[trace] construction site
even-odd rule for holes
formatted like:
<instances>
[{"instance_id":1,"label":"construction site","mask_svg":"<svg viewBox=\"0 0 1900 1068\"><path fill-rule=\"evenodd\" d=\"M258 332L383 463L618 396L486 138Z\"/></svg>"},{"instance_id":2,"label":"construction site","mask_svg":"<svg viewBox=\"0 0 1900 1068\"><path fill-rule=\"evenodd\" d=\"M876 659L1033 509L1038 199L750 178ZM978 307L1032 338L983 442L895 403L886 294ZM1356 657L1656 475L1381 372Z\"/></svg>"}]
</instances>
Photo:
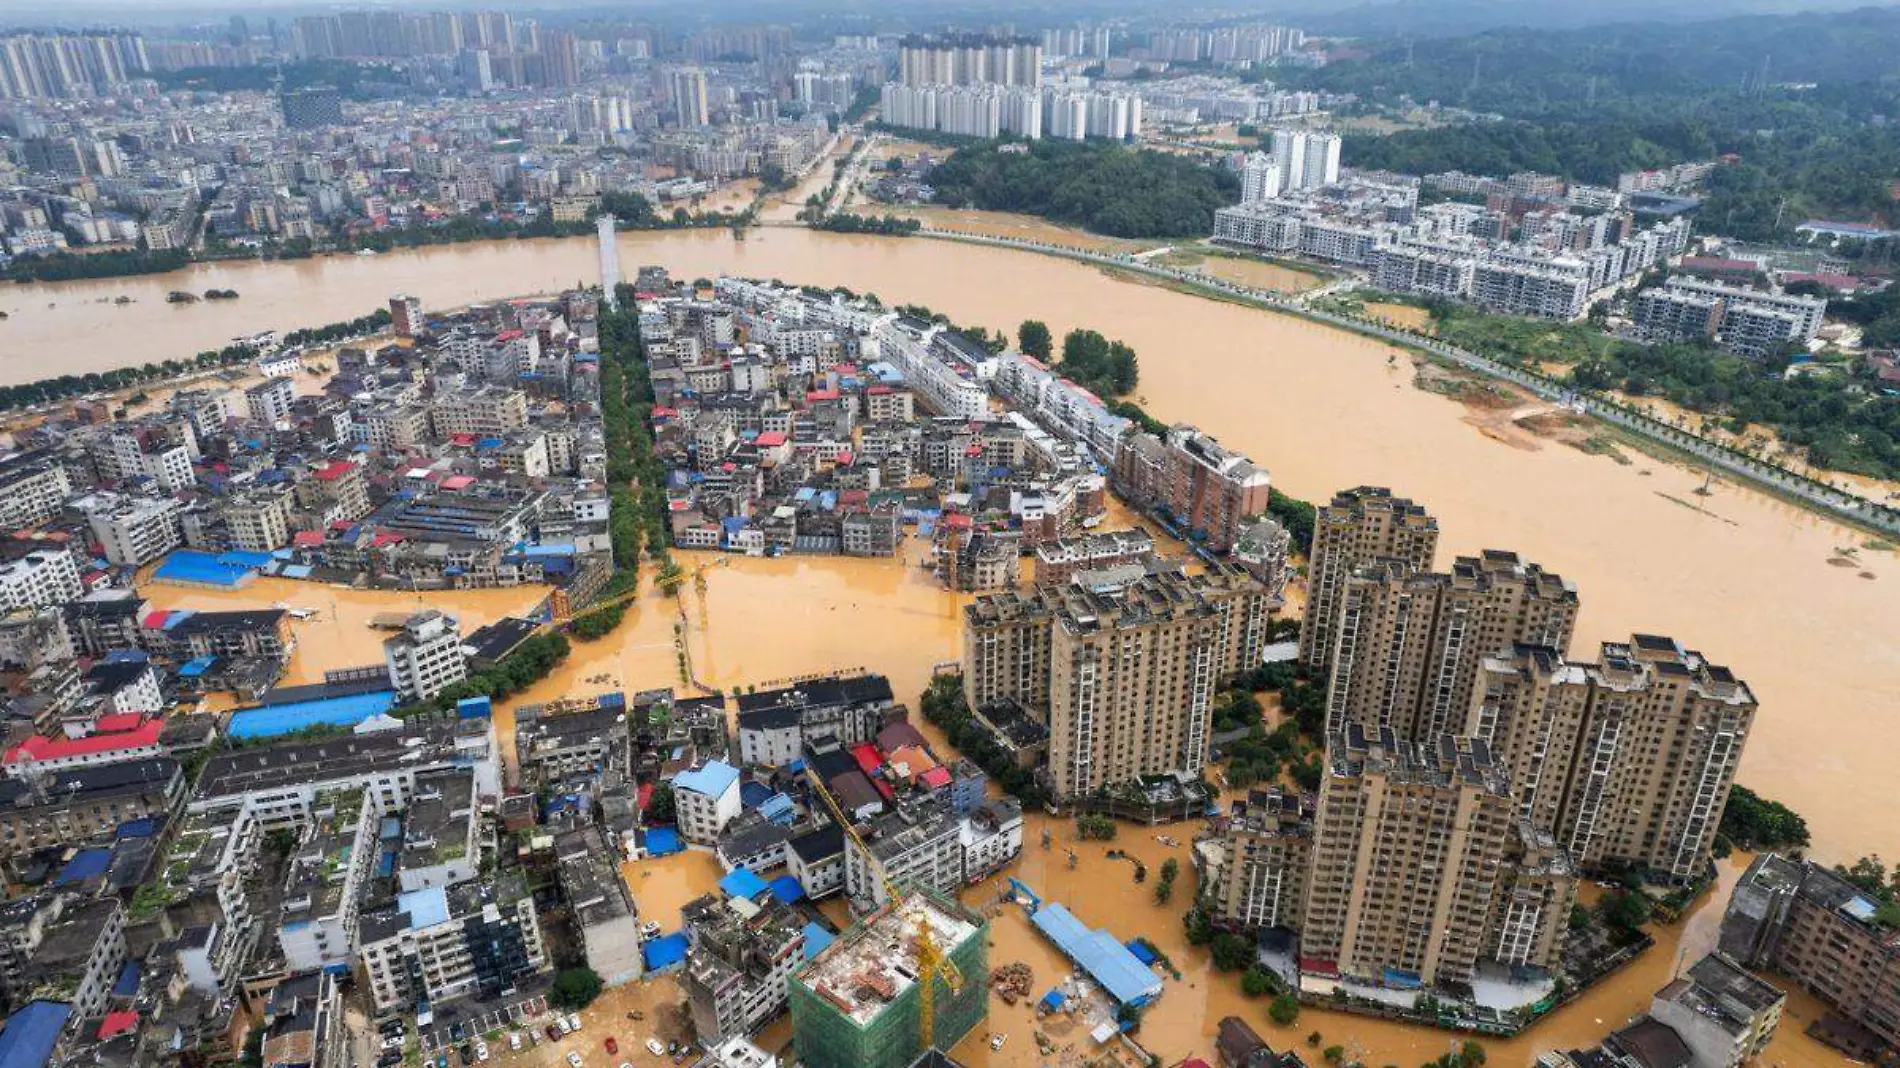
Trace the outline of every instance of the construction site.
<instances>
[{"instance_id":1,"label":"construction site","mask_svg":"<svg viewBox=\"0 0 1900 1068\"><path fill-rule=\"evenodd\" d=\"M789 996L795 1042L801 1062L814 1065L849 1065L855 1068L906 1068L927 1048L951 1049L988 1014L988 922L960 905L929 893L913 892L900 901L866 917L790 977Z\"/></svg>"}]
</instances>

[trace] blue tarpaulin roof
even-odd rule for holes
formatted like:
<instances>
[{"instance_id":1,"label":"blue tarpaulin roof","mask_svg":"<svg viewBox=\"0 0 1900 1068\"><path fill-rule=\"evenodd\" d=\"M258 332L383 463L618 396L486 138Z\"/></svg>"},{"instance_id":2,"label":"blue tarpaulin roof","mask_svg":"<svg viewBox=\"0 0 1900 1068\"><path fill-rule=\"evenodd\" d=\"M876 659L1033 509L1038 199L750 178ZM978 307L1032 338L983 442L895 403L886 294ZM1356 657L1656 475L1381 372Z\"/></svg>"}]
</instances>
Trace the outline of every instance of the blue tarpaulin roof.
<instances>
[{"instance_id":1,"label":"blue tarpaulin roof","mask_svg":"<svg viewBox=\"0 0 1900 1068\"><path fill-rule=\"evenodd\" d=\"M738 868L719 880L719 888L729 896L755 899L761 894L768 892L769 888L764 879L747 869Z\"/></svg>"},{"instance_id":2,"label":"blue tarpaulin roof","mask_svg":"<svg viewBox=\"0 0 1900 1068\"><path fill-rule=\"evenodd\" d=\"M1044 903L1032 916L1033 924L1121 1004L1142 1004L1161 993L1162 984L1155 974L1108 932L1090 929L1059 903Z\"/></svg>"},{"instance_id":3,"label":"blue tarpaulin roof","mask_svg":"<svg viewBox=\"0 0 1900 1068\"><path fill-rule=\"evenodd\" d=\"M805 939L804 959L809 960L813 958L835 940L835 936L815 922L809 922L802 931Z\"/></svg>"},{"instance_id":4,"label":"blue tarpaulin roof","mask_svg":"<svg viewBox=\"0 0 1900 1068\"><path fill-rule=\"evenodd\" d=\"M749 809L758 807L773 796L772 790L762 783L752 782L746 782L741 785L741 806Z\"/></svg>"},{"instance_id":5,"label":"blue tarpaulin roof","mask_svg":"<svg viewBox=\"0 0 1900 1068\"><path fill-rule=\"evenodd\" d=\"M1040 1000L1040 1005L1047 1010L1054 1011L1059 1009L1066 1001L1066 997L1060 989L1052 989Z\"/></svg>"},{"instance_id":6,"label":"blue tarpaulin roof","mask_svg":"<svg viewBox=\"0 0 1900 1068\"><path fill-rule=\"evenodd\" d=\"M791 825L796 819L795 806L791 799L782 793L775 793L758 807L758 812L768 820L785 825Z\"/></svg>"},{"instance_id":7,"label":"blue tarpaulin roof","mask_svg":"<svg viewBox=\"0 0 1900 1068\"><path fill-rule=\"evenodd\" d=\"M796 877L788 874L773 879L769 884L769 891L784 904L792 904L802 899L806 896L803 888Z\"/></svg>"},{"instance_id":8,"label":"blue tarpaulin roof","mask_svg":"<svg viewBox=\"0 0 1900 1068\"><path fill-rule=\"evenodd\" d=\"M157 825L156 820L149 817L122 822L117 828L115 835L119 839L130 838L142 838L151 837L156 831Z\"/></svg>"},{"instance_id":9,"label":"blue tarpaulin roof","mask_svg":"<svg viewBox=\"0 0 1900 1068\"><path fill-rule=\"evenodd\" d=\"M641 946L646 968L649 972L661 970L678 964L684 960L689 948L685 933L681 932L659 938L648 940Z\"/></svg>"},{"instance_id":10,"label":"blue tarpaulin roof","mask_svg":"<svg viewBox=\"0 0 1900 1068\"><path fill-rule=\"evenodd\" d=\"M1147 944L1138 938L1125 943L1126 947L1143 965L1150 965L1156 963L1159 958Z\"/></svg>"},{"instance_id":11,"label":"blue tarpaulin roof","mask_svg":"<svg viewBox=\"0 0 1900 1068\"><path fill-rule=\"evenodd\" d=\"M54 879L55 886L78 882L103 874L111 863L111 849L103 847L99 847L80 851L60 869Z\"/></svg>"},{"instance_id":12,"label":"blue tarpaulin roof","mask_svg":"<svg viewBox=\"0 0 1900 1068\"><path fill-rule=\"evenodd\" d=\"M194 678L204 675L216 662L216 656L206 656L193 659L178 668L178 673L181 677Z\"/></svg>"},{"instance_id":13,"label":"blue tarpaulin roof","mask_svg":"<svg viewBox=\"0 0 1900 1068\"><path fill-rule=\"evenodd\" d=\"M669 828L654 828L645 831L644 846L647 853L652 856L664 856L679 853L682 849L676 830Z\"/></svg>"},{"instance_id":14,"label":"blue tarpaulin roof","mask_svg":"<svg viewBox=\"0 0 1900 1068\"><path fill-rule=\"evenodd\" d=\"M352 727L395 706L397 696L391 689L241 710L233 713L228 732L234 738L274 737L317 725Z\"/></svg>"},{"instance_id":15,"label":"blue tarpaulin roof","mask_svg":"<svg viewBox=\"0 0 1900 1068\"><path fill-rule=\"evenodd\" d=\"M236 586L254 569L250 566L238 563L227 563L225 557L192 550L178 550L170 555L154 575L155 579L204 585Z\"/></svg>"},{"instance_id":16,"label":"blue tarpaulin roof","mask_svg":"<svg viewBox=\"0 0 1900 1068\"><path fill-rule=\"evenodd\" d=\"M140 977L140 967L138 961L126 961L122 967L118 977L112 988L112 995L118 997L131 997L137 993Z\"/></svg>"},{"instance_id":17,"label":"blue tarpaulin roof","mask_svg":"<svg viewBox=\"0 0 1900 1068\"><path fill-rule=\"evenodd\" d=\"M72 1008L70 1003L36 1000L13 1013L0 1028L0 1068L43 1068L50 1058Z\"/></svg>"}]
</instances>

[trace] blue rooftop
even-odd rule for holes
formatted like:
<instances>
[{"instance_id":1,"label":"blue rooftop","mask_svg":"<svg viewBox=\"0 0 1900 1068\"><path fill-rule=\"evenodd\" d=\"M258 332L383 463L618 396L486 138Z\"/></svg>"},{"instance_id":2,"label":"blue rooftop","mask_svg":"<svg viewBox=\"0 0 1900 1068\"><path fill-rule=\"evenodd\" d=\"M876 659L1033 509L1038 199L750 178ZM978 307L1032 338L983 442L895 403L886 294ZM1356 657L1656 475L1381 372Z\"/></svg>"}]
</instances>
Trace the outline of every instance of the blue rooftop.
<instances>
[{"instance_id":1,"label":"blue rooftop","mask_svg":"<svg viewBox=\"0 0 1900 1068\"><path fill-rule=\"evenodd\" d=\"M719 888L729 896L755 899L771 890L763 878L747 869L737 868L718 881Z\"/></svg>"},{"instance_id":2,"label":"blue rooftop","mask_svg":"<svg viewBox=\"0 0 1900 1068\"><path fill-rule=\"evenodd\" d=\"M60 1034L72 1010L70 1003L36 1000L13 1013L0 1028L0 1068L42 1068L50 1059Z\"/></svg>"},{"instance_id":3,"label":"blue rooftop","mask_svg":"<svg viewBox=\"0 0 1900 1068\"><path fill-rule=\"evenodd\" d=\"M784 904L793 904L806 897L804 889L795 876L787 874L773 879L768 885L769 892Z\"/></svg>"},{"instance_id":4,"label":"blue rooftop","mask_svg":"<svg viewBox=\"0 0 1900 1068\"><path fill-rule=\"evenodd\" d=\"M796 821L796 810L793 800L781 793L774 793L756 808L763 817L773 822L788 826Z\"/></svg>"},{"instance_id":5,"label":"blue rooftop","mask_svg":"<svg viewBox=\"0 0 1900 1068\"><path fill-rule=\"evenodd\" d=\"M681 852L682 848L675 828L650 828L644 832L644 848L650 856L666 856Z\"/></svg>"},{"instance_id":6,"label":"blue rooftop","mask_svg":"<svg viewBox=\"0 0 1900 1068\"><path fill-rule=\"evenodd\" d=\"M1090 929L1059 903L1044 903L1031 917L1033 924L1072 960L1080 966L1120 1004L1143 1004L1159 994L1163 988L1159 977L1107 931Z\"/></svg>"},{"instance_id":7,"label":"blue rooftop","mask_svg":"<svg viewBox=\"0 0 1900 1068\"><path fill-rule=\"evenodd\" d=\"M122 822L116 829L115 837L120 839L131 838L149 838L155 834L157 827L157 822L152 816Z\"/></svg>"},{"instance_id":8,"label":"blue rooftop","mask_svg":"<svg viewBox=\"0 0 1900 1068\"><path fill-rule=\"evenodd\" d=\"M380 690L363 693L239 710L232 715L228 732L234 739L272 737L319 725L353 727L371 717L388 711L397 704L394 690Z\"/></svg>"},{"instance_id":9,"label":"blue rooftop","mask_svg":"<svg viewBox=\"0 0 1900 1068\"><path fill-rule=\"evenodd\" d=\"M659 971L679 964L684 961L689 948L686 935L682 932L646 941L642 946L646 969L650 972Z\"/></svg>"},{"instance_id":10,"label":"blue rooftop","mask_svg":"<svg viewBox=\"0 0 1900 1068\"><path fill-rule=\"evenodd\" d=\"M79 882L103 874L110 865L112 851L104 846L80 851L60 869L54 879L55 886Z\"/></svg>"},{"instance_id":11,"label":"blue rooftop","mask_svg":"<svg viewBox=\"0 0 1900 1068\"><path fill-rule=\"evenodd\" d=\"M674 790L687 789L712 798L721 796L736 783L739 777L738 769L721 761L713 760L699 768L677 774L673 781Z\"/></svg>"},{"instance_id":12,"label":"blue rooftop","mask_svg":"<svg viewBox=\"0 0 1900 1068\"><path fill-rule=\"evenodd\" d=\"M111 991L114 997L133 997L137 992L141 973L139 963L135 961L125 961Z\"/></svg>"},{"instance_id":13,"label":"blue rooftop","mask_svg":"<svg viewBox=\"0 0 1900 1068\"><path fill-rule=\"evenodd\" d=\"M815 957L835 940L835 936L815 922L808 922L802 932L805 938L804 959L809 960Z\"/></svg>"},{"instance_id":14,"label":"blue rooftop","mask_svg":"<svg viewBox=\"0 0 1900 1068\"><path fill-rule=\"evenodd\" d=\"M154 574L154 579L189 584L234 587L239 585L252 573L252 566L238 563L226 563L225 557L192 550L178 550L170 555Z\"/></svg>"},{"instance_id":15,"label":"blue rooftop","mask_svg":"<svg viewBox=\"0 0 1900 1068\"><path fill-rule=\"evenodd\" d=\"M425 889L399 894L397 903L399 911L408 913L411 919L411 930L417 930L445 922L450 918L445 887L431 887Z\"/></svg>"}]
</instances>

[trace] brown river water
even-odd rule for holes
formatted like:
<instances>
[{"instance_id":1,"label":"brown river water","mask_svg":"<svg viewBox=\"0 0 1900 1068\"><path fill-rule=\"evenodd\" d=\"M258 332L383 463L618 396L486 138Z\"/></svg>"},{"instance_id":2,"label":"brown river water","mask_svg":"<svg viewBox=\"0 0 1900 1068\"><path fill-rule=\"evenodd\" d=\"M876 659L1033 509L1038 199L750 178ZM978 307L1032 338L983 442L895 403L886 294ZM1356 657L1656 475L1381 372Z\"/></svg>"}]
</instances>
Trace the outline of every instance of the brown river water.
<instances>
[{"instance_id":1,"label":"brown river water","mask_svg":"<svg viewBox=\"0 0 1900 1068\"><path fill-rule=\"evenodd\" d=\"M889 302L922 302L965 323L1000 328L1034 316L1058 332L1084 325L1130 342L1142 355L1142 403L1162 418L1194 421L1270 468L1279 489L1312 500L1356 484L1385 484L1424 503L1441 521L1443 555L1511 548L1575 581L1583 598L1576 653L1635 631L1668 633L1738 671L1763 703L1739 779L1805 814L1821 858L1900 854L1900 827L1886 788L1897 767L1900 640L1892 631L1900 572L1891 553L1862 546L1850 568L1829 559L1870 539L1773 499L1723 482L1700 498L1701 474L1637 455L1629 466L1553 443L1503 444L1469 424L1460 405L1410 387L1411 367L1384 345L1288 318L1111 278L1092 268L1030 254L917 239L884 239L768 229L736 243L726 231L623 235L622 269L660 262L684 278L726 272L875 291ZM182 356L244 334L363 315L400 290L438 308L592 281L592 242L539 240L277 264L207 265L173 276L0 289L0 381ZM704 598L688 584L679 603L649 596L609 640L578 647L562 671L520 698L530 702L612 688L680 685L674 642L681 611L694 671L711 685L752 685L807 672L860 666L889 675L900 697L918 693L933 664L957 657L961 597L944 592L912 562L799 559L739 561L709 568ZM1168 1061L1212 1051L1208 1038L1220 1016L1236 1010L1269 1035L1263 1004L1245 1004L1232 977L1212 977L1204 955L1179 944L1185 893L1164 909L1086 850L1078 873L1045 861L1032 824L1021 870L1028 883L1124 938L1147 933L1186 973L1147 1017L1142 1038ZM321 610L299 627L298 679L379 656L367 617L415 599L289 583L260 583L230 594L151 587L159 604L292 604ZM1492 1044L1494 1063L1528 1063L1535 1050L1589 1042L1643 1008L1689 946L1706 946L1719 904L1658 935L1661 944L1630 969L1515 1042ZM1368 1063L1416 1063L1445 1050L1444 1034L1307 1011L1293 1030L1368 1049ZM1012 905L996 917L994 961L1029 960L1043 990L1059 966ZM1032 1064L1036 1058L1026 1011L996 1004L991 1026L1012 1035L999 1055L967 1042L956 1052L976 1064ZM430 598L462 616L465 627L532 605L545 591L530 588ZM1797 999L1766 1063L1840 1063L1798 1034L1816 1007ZM176 307L162 302L167 290L236 287L241 300ZM1122 843L1158 859L1163 847L1127 828ZM95 302L122 293L137 298L130 306Z\"/></svg>"}]
</instances>

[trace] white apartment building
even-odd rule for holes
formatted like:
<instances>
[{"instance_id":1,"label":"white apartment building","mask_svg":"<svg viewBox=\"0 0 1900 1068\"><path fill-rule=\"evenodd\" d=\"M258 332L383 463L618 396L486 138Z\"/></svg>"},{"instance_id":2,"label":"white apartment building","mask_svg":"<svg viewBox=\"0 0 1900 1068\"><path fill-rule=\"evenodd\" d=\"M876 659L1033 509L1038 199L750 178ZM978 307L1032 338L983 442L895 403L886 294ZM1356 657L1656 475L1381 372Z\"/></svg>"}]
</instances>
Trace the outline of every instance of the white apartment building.
<instances>
[{"instance_id":1,"label":"white apartment building","mask_svg":"<svg viewBox=\"0 0 1900 1068\"><path fill-rule=\"evenodd\" d=\"M96 494L80 502L80 508L87 514L89 526L108 560L117 565L141 566L158 558L182 543L180 516L183 507L175 499L133 498L110 494Z\"/></svg>"},{"instance_id":2,"label":"white apartment building","mask_svg":"<svg viewBox=\"0 0 1900 1068\"><path fill-rule=\"evenodd\" d=\"M257 552L272 552L289 544L291 529L291 496L288 489L259 487L239 495L225 505L223 512L232 546L241 550Z\"/></svg>"},{"instance_id":3,"label":"white apartment building","mask_svg":"<svg viewBox=\"0 0 1900 1068\"><path fill-rule=\"evenodd\" d=\"M58 463L17 461L0 467L0 524L12 529L33 525L57 514L73 490L65 468Z\"/></svg>"},{"instance_id":4,"label":"white apartment building","mask_svg":"<svg viewBox=\"0 0 1900 1068\"><path fill-rule=\"evenodd\" d=\"M403 700L411 702L429 699L468 675L457 620L436 610L427 610L410 617L402 632L384 641L385 662L391 684Z\"/></svg>"},{"instance_id":5,"label":"white apartment building","mask_svg":"<svg viewBox=\"0 0 1900 1068\"><path fill-rule=\"evenodd\" d=\"M274 423L288 416L296 397L294 383L290 378L280 377L269 379L245 390L246 403L252 420L264 423Z\"/></svg>"},{"instance_id":6,"label":"white apartment building","mask_svg":"<svg viewBox=\"0 0 1900 1068\"><path fill-rule=\"evenodd\" d=\"M1276 129L1273 133L1273 161L1280 169L1286 190L1313 189L1336 183L1339 179L1341 140L1336 134L1296 130Z\"/></svg>"},{"instance_id":7,"label":"white apartment building","mask_svg":"<svg viewBox=\"0 0 1900 1068\"><path fill-rule=\"evenodd\" d=\"M740 813L739 770L716 759L700 767L676 775L672 782L678 831L686 841L698 844L712 844L725 826Z\"/></svg>"},{"instance_id":8,"label":"white apartment building","mask_svg":"<svg viewBox=\"0 0 1900 1068\"><path fill-rule=\"evenodd\" d=\"M906 383L929 408L937 414L966 419L981 419L988 411L987 391L974 369L957 367L932 350L932 341L945 328L934 324L920 332L893 315L877 326L867 341L875 348L874 357L890 362L900 371Z\"/></svg>"},{"instance_id":9,"label":"white apartment building","mask_svg":"<svg viewBox=\"0 0 1900 1068\"><path fill-rule=\"evenodd\" d=\"M1254 152L1248 156L1242 168L1242 186L1241 205L1250 205L1278 198L1283 188L1284 173L1279 163L1260 152Z\"/></svg>"},{"instance_id":10,"label":"white apartment building","mask_svg":"<svg viewBox=\"0 0 1900 1068\"><path fill-rule=\"evenodd\" d=\"M84 592L74 555L64 549L34 550L17 560L0 565L0 611L63 604L78 599Z\"/></svg>"}]
</instances>

